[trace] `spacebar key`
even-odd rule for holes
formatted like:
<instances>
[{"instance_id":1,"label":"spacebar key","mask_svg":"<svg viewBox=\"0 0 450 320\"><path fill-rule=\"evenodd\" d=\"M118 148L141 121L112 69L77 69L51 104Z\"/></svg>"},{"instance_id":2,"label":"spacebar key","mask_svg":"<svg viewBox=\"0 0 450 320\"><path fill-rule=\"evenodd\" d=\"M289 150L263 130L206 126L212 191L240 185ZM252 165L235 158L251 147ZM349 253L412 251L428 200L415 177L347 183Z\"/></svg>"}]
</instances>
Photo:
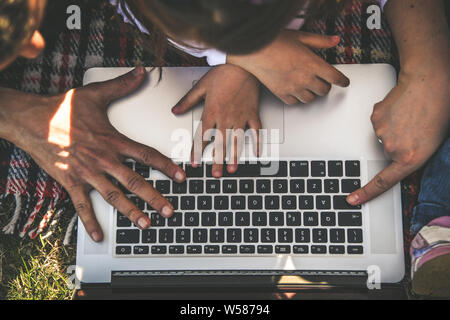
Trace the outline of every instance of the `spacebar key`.
<instances>
[{"instance_id":1,"label":"spacebar key","mask_svg":"<svg viewBox=\"0 0 450 320\"><path fill-rule=\"evenodd\" d=\"M250 163L246 162L248 163L243 163L238 165L238 170L234 173L229 173L228 170L224 170L224 177L248 177L246 178L259 177L261 174L261 167L259 163Z\"/></svg>"},{"instance_id":2,"label":"spacebar key","mask_svg":"<svg viewBox=\"0 0 450 320\"><path fill-rule=\"evenodd\" d=\"M349 204L346 200L347 197L345 196L334 196L333 199L333 203L334 209L341 210L357 210L361 209L361 205L353 206Z\"/></svg>"},{"instance_id":3,"label":"spacebar key","mask_svg":"<svg viewBox=\"0 0 450 320\"><path fill-rule=\"evenodd\" d=\"M234 173L230 173L225 169L223 173L223 177L236 177L255 178L263 176L282 177L287 177L287 161L282 161L278 162L274 161L275 162L259 163L252 163L246 162L238 165L238 170ZM207 174L210 174L211 170L211 164L207 168Z\"/></svg>"},{"instance_id":4,"label":"spacebar key","mask_svg":"<svg viewBox=\"0 0 450 320\"><path fill-rule=\"evenodd\" d=\"M268 162L266 163L262 162L261 165L261 176L285 177L287 177L287 161L271 161L273 162Z\"/></svg>"}]
</instances>

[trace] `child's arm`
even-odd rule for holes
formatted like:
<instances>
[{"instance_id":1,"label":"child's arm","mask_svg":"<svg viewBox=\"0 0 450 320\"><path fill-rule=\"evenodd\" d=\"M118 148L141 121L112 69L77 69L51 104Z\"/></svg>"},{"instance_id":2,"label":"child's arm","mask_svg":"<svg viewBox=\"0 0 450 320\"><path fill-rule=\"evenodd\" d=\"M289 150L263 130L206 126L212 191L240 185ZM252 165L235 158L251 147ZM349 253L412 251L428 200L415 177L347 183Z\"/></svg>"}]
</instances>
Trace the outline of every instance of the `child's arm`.
<instances>
[{"instance_id":1,"label":"child's arm","mask_svg":"<svg viewBox=\"0 0 450 320\"><path fill-rule=\"evenodd\" d=\"M359 204L367 202L387 190L423 165L439 147L448 134L448 127L450 112L450 69L449 42L450 36L442 0L392 0L387 3L385 10L399 50L401 66L398 84L383 101L375 105L372 117L373 125L377 136L383 141L384 149L392 157L392 164L378 175L363 188L354 192L348 199L351 204Z\"/></svg>"},{"instance_id":2,"label":"child's arm","mask_svg":"<svg viewBox=\"0 0 450 320\"><path fill-rule=\"evenodd\" d=\"M253 130L256 134L255 138L256 154L259 154L259 130L261 126L259 115L259 82L254 76L236 66L230 65L222 65L213 68L200 80L172 110L175 115L185 113L201 101L205 100L205 107L201 121L194 138L194 145L192 149L191 162L194 166L200 163L203 151L209 141L208 130L216 129L216 134L214 138L214 162L212 168L212 175L217 178L222 177L224 160L227 154L226 146L231 146L230 158L227 167L229 174L237 171L237 165L243 144L243 133L247 127ZM232 137L227 134L227 130L233 130L236 135ZM195 143L200 144L202 149L196 150ZM219 137L217 133L222 133Z\"/></svg>"},{"instance_id":3,"label":"child's arm","mask_svg":"<svg viewBox=\"0 0 450 320\"><path fill-rule=\"evenodd\" d=\"M339 44L340 40L339 36L329 36L289 30L283 30L274 41L264 48L256 52L245 55L227 55L227 63L236 65L255 75L261 82L286 104L296 104L300 102L307 103L312 101L318 96L323 96L328 93L332 85L349 86L349 79L339 71L315 54L311 49L325 49L334 47Z\"/></svg>"},{"instance_id":4,"label":"child's arm","mask_svg":"<svg viewBox=\"0 0 450 320\"><path fill-rule=\"evenodd\" d=\"M228 63L214 68L202 78L200 82L181 100L173 110L174 114L182 114L190 109L201 100L205 99L205 108L202 119L202 127L197 130L195 140L209 129L215 128L222 133L225 138L226 129L243 129L248 128L258 131L261 127L258 104L259 86L258 78L275 94L288 104L313 101L316 96L322 96L328 93L333 83L343 86L350 84L345 76L314 53L310 48L328 48L338 45L340 38L294 31L284 30L278 38L261 52L243 56L227 56ZM220 148L221 140L215 139L215 155L213 169L213 176L220 177L223 171L223 160L226 155L224 147L226 140ZM230 142L233 156L228 163L227 169L231 174L237 170L237 162L243 142L241 138ZM201 154L195 154L193 149L191 159L192 163L200 162ZM256 135L255 147L259 149L259 135ZM200 152L205 148L207 143L203 143Z\"/></svg>"}]
</instances>

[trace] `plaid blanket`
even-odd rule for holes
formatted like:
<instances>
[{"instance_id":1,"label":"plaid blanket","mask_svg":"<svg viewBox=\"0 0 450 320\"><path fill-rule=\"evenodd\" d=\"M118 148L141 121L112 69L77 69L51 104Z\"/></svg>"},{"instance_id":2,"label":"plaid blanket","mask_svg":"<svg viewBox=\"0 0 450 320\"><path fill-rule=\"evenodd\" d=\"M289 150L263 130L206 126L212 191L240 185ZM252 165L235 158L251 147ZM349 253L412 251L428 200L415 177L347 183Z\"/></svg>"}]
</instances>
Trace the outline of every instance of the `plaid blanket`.
<instances>
[{"instance_id":1,"label":"plaid blanket","mask_svg":"<svg viewBox=\"0 0 450 320\"><path fill-rule=\"evenodd\" d=\"M130 67L140 65L153 66L155 60L151 50L145 49L144 43L151 41L149 37L136 31L134 27L125 23L108 2L99 0L79 1L51 0L42 30L47 42L46 49L39 58L32 60L19 59L0 75L1 86L39 94L57 94L82 85L83 75L87 69L94 67ZM39 168L27 153L6 141L0 140L0 207L8 218L2 227L3 232L34 238L42 232L51 233L53 228L64 220L68 230L65 241L69 241L72 227L76 225L76 216L64 189L45 172ZM326 34L338 34L343 38L342 43L335 48L317 52L330 63L390 63L397 67L396 51L387 23L383 20L381 30L370 30L366 28L366 9L368 5L355 0L337 17L324 18L304 27L305 31ZM417 197L420 174L416 173L404 181L402 190L405 233L405 248L409 247L411 236L409 232L409 219ZM205 61L187 56L171 49L165 56L165 66L194 66L205 65ZM68 30L65 23L67 6L76 3L82 8L82 30Z\"/></svg>"}]
</instances>

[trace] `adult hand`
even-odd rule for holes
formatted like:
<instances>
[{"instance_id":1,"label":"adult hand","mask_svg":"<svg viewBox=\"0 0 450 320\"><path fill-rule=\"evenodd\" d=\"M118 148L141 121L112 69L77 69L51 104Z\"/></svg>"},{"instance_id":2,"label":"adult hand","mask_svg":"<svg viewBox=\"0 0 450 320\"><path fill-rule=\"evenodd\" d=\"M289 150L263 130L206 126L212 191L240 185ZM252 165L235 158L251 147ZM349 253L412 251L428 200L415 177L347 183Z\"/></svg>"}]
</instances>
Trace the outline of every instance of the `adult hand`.
<instances>
[{"instance_id":1,"label":"adult hand","mask_svg":"<svg viewBox=\"0 0 450 320\"><path fill-rule=\"evenodd\" d=\"M226 153L228 142L231 136L231 155L227 167L228 172L233 173L238 169L237 165L244 141L244 132L247 127L253 130L256 141L256 154L259 155L259 129L261 129L261 122L259 116L259 82L253 75L234 65L223 65L213 68L200 80L172 110L173 114L182 114L189 110L201 101L205 99L205 106L200 125L195 135L195 140L191 155L191 163L195 166L200 163L203 152L211 137L207 134L215 128L214 147L214 160L212 168L212 175L218 179L223 175L223 165ZM195 143L202 142L201 148L196 152ZM231 134L227 136L227 129L231 130Z\"/></svg>"},{"instance_id":2,"label":"adult hand","mask_svg":"<svg viewBox=\"0 0 450 320\"><path fill-rule=\"evenodd\" d=\"M365 186L349 195L347 201L353 205L363 204L388 190L403 179L421 167L434 153L448 135L448 127L450 112L450 77L448 72L435 72L440 69L432 68L427 68L423 66L418 68L412 73L401 73L398 84L383 101L375 105L371 119L376 134L383 143L385 151L392 158L392 163Z\"/></svg>"},{"instance_id":3,"label":"adult hand","mask_svg":"<svg viewBox=\"0 0 450 320\"><path fill-rule=\"evenodd\" d=\"M324 96L329 92L333 84L343 87L349 86L349 79L339 71L315 54L311 49L325 49L335 47L340 41L340 36L327 36L297 31L283 30L273 42L264 48L252 54L235 56L231 55L227 57L227 63L238 65L254 75L278 97L287 104L307 103L312 101L318 96Z\"/></svg>"},{"instance_id":4,"label":"adult hand","mask_svg":"<svg viewBox=\"0 0 450 320\"><path fill-rule=\"evenodd\" d=\"M88 233L94 241L102 241L103 234L95 215L88 193L92 189L96 189L106 201L126 216L140 228L145 229L150 226L150 219L131 201L123 194L119 187L109 180L106 175L112 176L127 189L141 198L165 217L173 215L173 206L140 176L122 163L125 158L132 158L143 164L151 166L179 182L185 181L185 173L177 165L154 149L132 141L114 129L107 117L107 107L112 101L125 96L136 90L142 83L145 77L145 68L138 68L130 73L109 81L91 84L82 88L72 90L65 94L53 96L40 96L22 93L13 90L1 89L3 114L1 136L27 151L38 164L67 190L73 202L75 208Z\"/></svg>"}]
</instances>

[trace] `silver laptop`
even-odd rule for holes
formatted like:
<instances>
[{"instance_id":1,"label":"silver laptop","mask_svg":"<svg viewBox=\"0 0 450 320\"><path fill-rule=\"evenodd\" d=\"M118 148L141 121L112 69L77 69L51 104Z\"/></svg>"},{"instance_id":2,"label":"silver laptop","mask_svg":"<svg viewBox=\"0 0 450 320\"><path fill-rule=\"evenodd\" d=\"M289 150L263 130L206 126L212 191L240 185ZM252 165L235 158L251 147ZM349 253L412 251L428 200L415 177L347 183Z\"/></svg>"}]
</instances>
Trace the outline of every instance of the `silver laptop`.
<instances>
[{"instance_id":1,"label":"silver laptop","mask_svg":"<svg viewBox=\"0 0 450 320\"><path fill-rule=\"evenodd\" d=\"M370 180L389 163L374 133L370 119L374 104L382 100L396 84L395 70L387 64L371 65L341 65L335 66L351 79L349 88L332 87L330 94L307 105L287 106L265 90L261 98L261 119L265 129L261 160L254 157L253 139L246 139L238 173L218 179L211 178L211 148L205 152L203 167L195 170L188 164L193 134L203 111L202 105L182 116L174 116L170 110L209 69L205 67L183 68L163 68L162 80L158 83L158 72L150 73L148 82L134 94L113 104L108 111L109 120L119 131L132 139L155 148L181 164L188 174L186 185L177 185L158 172L129 160L128 165L141 174L170 200L176 209L174 217L168 220L162 218L147 205L130 195L152 219L152 227L142 232L108 204L94 191L91 195L97 218L104 232L104 242L94 244L79 220L76 276L83 283L131 283L137 286L143 283L158 283L158 278L176 285L185 276L193 276L199 282L208 283L209 279L222 279L222 283L232 283L230 276L245 279L268 279L282 283L307 282L308 276L326 276L327 281L344 277L372 278L373 282L396 283L404 279L404 265L400 185L365 205L351 208L345 201L345 196ZM129 68L96 68L86 71L84 84L111 79L128 72Z\"/></svg>"}]
</instances>

